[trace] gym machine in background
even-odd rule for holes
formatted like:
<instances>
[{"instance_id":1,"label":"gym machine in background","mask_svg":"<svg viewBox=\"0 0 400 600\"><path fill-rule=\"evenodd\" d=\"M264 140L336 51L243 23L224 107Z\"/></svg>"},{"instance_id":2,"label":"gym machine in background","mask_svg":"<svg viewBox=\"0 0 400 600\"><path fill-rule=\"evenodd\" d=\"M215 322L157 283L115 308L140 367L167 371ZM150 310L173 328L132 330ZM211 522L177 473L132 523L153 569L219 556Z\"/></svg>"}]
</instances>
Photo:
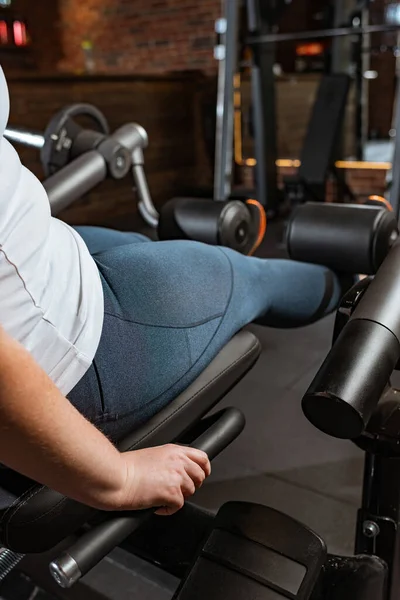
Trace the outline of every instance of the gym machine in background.
<instances>
[{"instance_id":1,"label":"gym machine in background","mask_svg":"<svg viewBox=\"0 0 400 600\"><path fill-rule=\"evenodd\" d=\"M215 156L214 175L214 200L225 200L236 194L232 191L233 168L234 123L235 114L234 95L234 80L238 70L240 51L239 45L240 30L244 30L254 35L262 35L270 31L272 25L289 2L279 1L268 3L258 0L222 0L222 17L216 21L216 32L219 37L215 50L215 56L219 63L216 120ZM273 72L274 58L273 46L258 46L252 54L251 68L252 88L252 105L254 120L257 124L258 133L255 140L256 174L255 178L257 182L255 193L251 193L269 213L275 213L279 203L277 183L276 148L275 104ZM240 16L245 16L245 27L241 21ZM243 3L245 7L242 13Z\"/></svg>"},{"instance_id":2,"label":"gym machine in background","mask_svg":"<svg viewBox=\"0 0 400 600\"><path fill-rule=\"evenodd\" d=\"M311 116L300 160L294 162L299 169L296 177L286 181L286 192L295 202L311 200L324 201L327 178L333 175L337 183L337 201L354 202L354 195L345 182L344 173L338 166L338 161L343 156L341 147L345 110L350 84L353 79L356 109L355 130L357 160L362 160L366 137L366 81L364 77L365 60L369 50L367 42L371 34L400 31L400 23L368 25L369 0L359 1L351 12L344 10L344 3L336 2L330 8L330 21L335 27L310 31L281 33L276 31L276 23L292 0L269 2L258 0L222 0L222 18L217 21L216 29L219 39L215 51L219 64L214 185L214 199L219 200L235 197L241 191L232 190L233 172L232 145L240 146L240 151L235 154L236 164L254 167L255 191L243 192L256 197L270 215L275 215L280 203L280 193L277 180L277 154L274 65L277 43L291 41L318 42L322 47L327 40L332 42ZM240 68L250 69L252 98L251 117L254 145L254 158L244 159L241 152L240 125L242 116L240 94ZM400 201L400 172L394 168L390 199L397 215ZM393 164L400 164L400 136L396 136ZM400 124L400 94L396 93L394 110L395 118ZM344 53L342 41L348 39L353 40ZM246 61L241 61L244 47L248 49ZM344 68L344 64L351 65L350 72Z\"/></svg>"},{"instance_id":3,"label":"gym machine in background","mask_svg":"<svg viewBox=\"0 0 400 600\"><path fill-rule=\"evenodd\" d=\"M175 239L187 239L201 241L209 244L227 246L245 254L253 254L263 239L266 229L266 218L262 206L254 200L229 200L220 202L199 198L175 198L163 205L159 212L154 206L144 170L144 150L148 144L148 134L139 124L127 123L111 134L105 116L94 106L87 104L75 104L61 110L52 118L43 134L9 126L3 135L10 141L40 150L41 161L45 177L43 184L48 196L53 216L58 214L107 178L118 180L124 178L131 172L138 201L138 210L146 224L153 228L160 240ZM85 127L81 126L78 121L81 116L85 118ZM90 127L86 124L89 118Z\"/></svg>"},{"instance_id":4,"label":"gym machine in background","mask_svg":"<svg viewBox=\"0 0 400 600\"><path fill-rule=\"evenodd\" d=\"M345 181L344 172L337 169L336 163L342 156L343 129L346 107L350 86L350 77L346 74L329 74L322 76L317 92L307 129L300 156L300 161L296 175L283 177L284 195L291 205L311 201L324 202L326 197L327 179L333 177L336 185L336 202L354 202L355 198L351 190Z\"/></svg>"},{"instance_id":5,"label":"gym machine in background","mask_svg":"<svg viewBox=\"0 0 400 600\"><path fill-rule=\"evenodd\" d=\"M106 118L95 106L87 104L74 104L59 111L49 122L44 133L34 132L23 128L7 127L4 136L11 142L40 150L41 163L45 177L43 184L46 190L53 215L57 215L70 204L84 195L108 177L116 180L124 178L131 170L138 197L138 209L146 223L152 227L158 227L159 216L150 195L144 171L143 149L147 147L148 139L146 131L139 124L128 124L118 130L111 136ZM75 119L84 116L86 123L90 121L91 127L81 127ZM68 180L68 194L60 182L60 178ZM62 170L62 175L56 174L72 163L71 173Z\"/></svg>"}]
</instances>

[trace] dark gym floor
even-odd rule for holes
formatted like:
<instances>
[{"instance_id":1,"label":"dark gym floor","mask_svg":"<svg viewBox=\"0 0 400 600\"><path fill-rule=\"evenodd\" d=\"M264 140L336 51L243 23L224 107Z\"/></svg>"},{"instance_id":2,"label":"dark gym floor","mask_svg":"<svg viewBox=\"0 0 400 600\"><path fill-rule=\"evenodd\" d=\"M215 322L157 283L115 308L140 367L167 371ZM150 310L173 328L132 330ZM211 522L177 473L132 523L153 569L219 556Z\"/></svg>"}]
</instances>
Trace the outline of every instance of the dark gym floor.
<instances>
[{"instance_id":1,"label":"dark gym floor","mask_svg":"<svg viewBox=\"0 0 400 600\"><path fill-rule=\"evenodd\" d=\"M356 512L360 496L363 461L363 453L349 442L332 439L315 430L305 419L301 410L301 398L329 348L333 319L328 318L315 325L296 331L284 331L253 328L263 345L262 356L254 369L225 399L224 404L240 407L246 416L247 426L241 437L214 462L212 476L196 497L196 503L211 509L218 509L224 502L234 499L258 502L277 508L308 524L325 538L330 551L337 553L351 553L353 546Z\"/></svg>"},{"instance_id":2,"label":"dark gym floor","mask_svg":"<svg viewBox=\"0 0 400 600\"><path fill-rule=\"evenodd\" d=\"M296 330L279 330L251 327L262 343L263 351L257 365L225 399L223 405L234 405L243 410L247 420L245 431L213 464L213 474L194 499L197 504L215 511L226 501L236 499L257 502L277 508L305 522L324 537L331 552L348 554L352 552L357 507L359 502L363 463L363 453L349 442L329 438L312 427L303 416L301 409L301 398L329 349L334 317L331 316L311 326ZM95 569L88 577L109 598L122 600L138 597L148 600L166 600L171 597L176 581L148 565L144 566L139 560L135 565L134 590L127 582L122 569L119 580L106 581L107 561L103 561L102 566ZM269 228L266 242L258 255L268 257L285 255L282 239L282 223L273 223Z\"/></svg>"}]
</instances>

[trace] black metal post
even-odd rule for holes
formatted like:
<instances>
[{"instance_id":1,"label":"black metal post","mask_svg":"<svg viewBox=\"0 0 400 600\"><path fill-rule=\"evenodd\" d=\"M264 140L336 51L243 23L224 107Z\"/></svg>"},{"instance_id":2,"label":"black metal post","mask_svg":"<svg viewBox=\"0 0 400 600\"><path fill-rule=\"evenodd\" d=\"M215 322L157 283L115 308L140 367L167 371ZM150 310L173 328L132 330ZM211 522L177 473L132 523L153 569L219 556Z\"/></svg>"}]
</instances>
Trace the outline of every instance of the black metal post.
<instances>
[{"instance_id":1,"label":"black metal post","mask_svg":"<svg viewBox=\"0 0 400 600\"><path fill-rule=\"evenodd\" d=\"M354 61L354 80L355 102L355 152L357 160L363 160L363 84L362 61L362 36L358 36L355 40L353 45Z\"/></svg>"},{"instance_id":2,"label":"black metal post","mask_svg":"<svg viewBox=\"0 0 400 600\"><path fill-rule=\"evenodd\" d=\"M400 216L400 77L397 75L397 82L395 94L394 109L394 120L395 138L394 151L392 163L392 181L390 191L390 202L396 215L398 220Z\"/></svg>"},{"instance_id":3,"label":"black metal post","mask_svg":"<svg viewBox=\"0 0 400 600\"><path fill-rule=\"evenodd\" d=\"M358 513L355 550L355 554L363 554L374 555L385 561L389 570L387 600L398 600L400 585L400 457L391 457L384 454L377 454L367 453L365 460L362 506Z\"/></svg>"},{"instance_id":4,"label":"black metal post","mask_svg":"<svg viewBox=\"0 0 400 600\"><path fill-rule=\"evenodd\" d=\"M331 49L330 72L333 73L349 73L349 57L350 53L349 46L349 41L348 39L337 37L339 38L333 38ZM353 8L354 0L336 0L333 4L333 11L334 15L333 20L333 27L339 27L348 20L349 14Z\"/></svg>"},{"instance_id":5,"label":"black metal post","mask_svg":"<svg viewBox=\"0 0 400 600\"><path fill-rule=\"evenodd\" d=\"M257 199L268 211L273 213L277 210L279 198L278 194L276 161L277 157L276 127L275 85L273 69L275 58L275 49L273 44L253 46L252 83L252 95L254 122L255 126L254 130L256 169L256 179ZM264 35L270 31L270 24L267 17L268 6L263 0L247 0L249 34Z\"/></svg>"},{"instance_id":6,"label":"black metal post","mask_svg":"<svg viewBox=\"0 0 400 600\"><path fill-rule=\"evenodd\" d=\"M237 48L238 40L238 23L239 9L238 0L222 0L222 18L216 22L216 31L220 37L220 42L216 48L216 57L219 63L216 122L216 134L214 180L214 200L219 201L227 200L231 194L233 159L233 134L234 112L234 76L238 62Z\"/></svg>"}]
</instances>

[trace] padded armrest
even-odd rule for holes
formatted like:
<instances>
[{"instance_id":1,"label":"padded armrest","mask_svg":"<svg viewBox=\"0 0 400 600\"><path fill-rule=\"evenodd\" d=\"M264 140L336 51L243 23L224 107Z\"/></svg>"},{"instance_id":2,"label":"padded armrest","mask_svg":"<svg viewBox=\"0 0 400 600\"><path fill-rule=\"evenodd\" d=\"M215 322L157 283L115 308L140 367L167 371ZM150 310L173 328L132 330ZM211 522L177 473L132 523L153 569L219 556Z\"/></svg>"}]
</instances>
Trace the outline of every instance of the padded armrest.
<instances>
[{"instance_id":1,"label":"padded armrest","mask_svg":"<svg viewBox=\"0 0 400 600\"><path fill-rule=\"evenodd\" d=\"M70 499L44 486L39 485L10 470L0 470L0 543L17 552L24 553L32 553L43 552L53 547L80 527L94 516L98 511ZM260 353L260 343L251 332L244 331L239 333L229 342L196 380L181 394L166 407L144 425L126 437L119 445L121 451L133 450L177 441L224 397L244 376L255 363Z\"/></svg>"}]
</instances>

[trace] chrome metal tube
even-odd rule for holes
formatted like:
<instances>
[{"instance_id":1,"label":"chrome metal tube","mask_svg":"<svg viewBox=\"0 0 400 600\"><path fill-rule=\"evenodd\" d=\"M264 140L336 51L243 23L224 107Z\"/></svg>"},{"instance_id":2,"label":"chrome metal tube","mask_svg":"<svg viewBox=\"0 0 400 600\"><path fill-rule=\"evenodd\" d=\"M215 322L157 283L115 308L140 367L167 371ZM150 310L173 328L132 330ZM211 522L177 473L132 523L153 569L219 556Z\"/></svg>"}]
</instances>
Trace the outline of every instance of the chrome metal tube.
<instances>
[{"instance_id":1,"label":"chrome metal tube","mask_svg":"<svg viewBox=\"0 0 400 600\"><path fill-rule=\"evenodd\" d=\"M31 131L21 128L7 127L4 133L4 137L10 141L29 147L37 149L42 149L45 143L45 139L43 135L39 132Z\"/></svg>"},{"instance_id":2,"label":"chrome metal tube","mask_svg":"<svg viewBox=\"0 0 400 600\"><path fill-rule=\"evenodd\" d=\"M43 182L43 185L46 190L49 200L53 217L90 191L107 178L107 167L105 159L97 151L93 150L83 154Z\"/></svg>"}]
</instances>

